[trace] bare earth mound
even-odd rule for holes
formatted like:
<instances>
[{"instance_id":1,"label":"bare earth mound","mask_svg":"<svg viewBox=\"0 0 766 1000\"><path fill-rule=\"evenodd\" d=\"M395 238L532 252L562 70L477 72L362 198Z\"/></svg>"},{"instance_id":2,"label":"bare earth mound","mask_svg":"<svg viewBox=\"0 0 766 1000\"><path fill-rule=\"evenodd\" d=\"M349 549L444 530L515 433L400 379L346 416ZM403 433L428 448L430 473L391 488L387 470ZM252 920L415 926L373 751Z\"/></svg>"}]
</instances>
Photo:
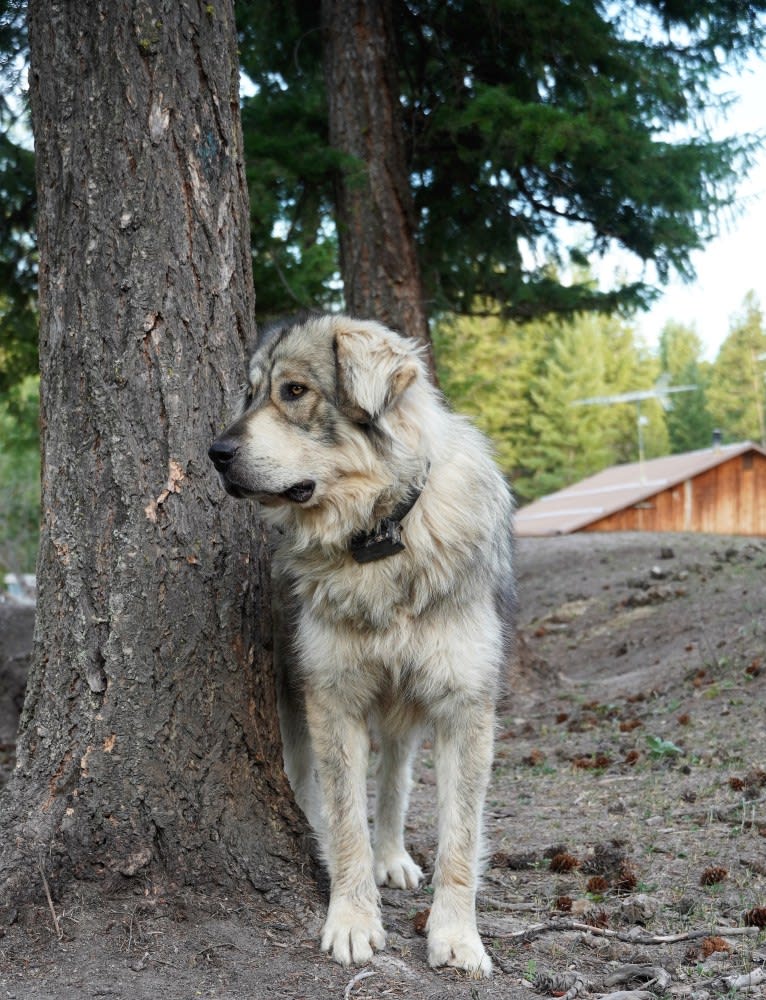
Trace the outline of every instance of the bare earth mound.
<instances>
[{"instance_id":1,"label":"bare earth mound","mask_svg":"<svg viewBox=\"0 0 766 1000\"><path fill-rule=\"evenodd\" d=\"M479 925L496 963L494 979L477 983L452 970L431 971L425 962L425 940L417 933L430 900L429 891L383 893L388 946L366 969L343 970L318 953L317 938L324 910L324 889L277 885L267 893L195 891L137 879L106 885L50 886L55 920L41 887L39 905L7 914L0 930L0 997L27 1000L106 997L187 1000L191 998L464 997L590 996L631 989L672 997L704 997L727 993L727 976L761 975L766 965L766 659L766 541L685 535L593 535L521 540L517 558L520 580L520 668L501 715L494 778L487 807L488 865L480 899ZM421 756L409 820L410 847L429 871L436 842L433 776L427 743ZM18 686L19 650L0 647L0 768L13 758L6 714Z\"/></svg>"}]
</instances>

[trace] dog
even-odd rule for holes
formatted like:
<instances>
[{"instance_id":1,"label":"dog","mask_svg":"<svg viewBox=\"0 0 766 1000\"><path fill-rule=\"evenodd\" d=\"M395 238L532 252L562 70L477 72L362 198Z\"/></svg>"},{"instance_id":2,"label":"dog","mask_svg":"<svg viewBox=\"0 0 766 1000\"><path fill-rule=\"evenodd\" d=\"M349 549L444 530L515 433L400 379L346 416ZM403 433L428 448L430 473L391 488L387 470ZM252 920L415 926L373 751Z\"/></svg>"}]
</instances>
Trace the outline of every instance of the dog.
<instances>
[{"instance_id":1,"label":"dog","mask_svg":"<svg viewBox=\"0 0 766 1000\"><path fill-rule=\"evenodd\" d=\"M454 966L480 977L491 975L491 965L476 928L475 903L482 844L482 812L493 756L495 705L507 655L510 626L507 611L513 595L510 491L493 461L488 443L467 419L451 412L429 380L420 347L377 322L337 314L309 313L278 322L265 330L252 360L241 415L212 445L208 452L228 495L256 501L279 536L275 561L297 600L296 642L299 704L288 696L279 703L286 769L297 799L316 831L330 878L330 899L320 947L343 965L366 963L385 942L378 887L416 888L424 875L405 848L403 833L413 756L425 728L432 731L439 813L433 902L427 924L429 964ZM371 723L379 743L374 836L369 836L366 785Z\"/></svg>"}]
</instances>

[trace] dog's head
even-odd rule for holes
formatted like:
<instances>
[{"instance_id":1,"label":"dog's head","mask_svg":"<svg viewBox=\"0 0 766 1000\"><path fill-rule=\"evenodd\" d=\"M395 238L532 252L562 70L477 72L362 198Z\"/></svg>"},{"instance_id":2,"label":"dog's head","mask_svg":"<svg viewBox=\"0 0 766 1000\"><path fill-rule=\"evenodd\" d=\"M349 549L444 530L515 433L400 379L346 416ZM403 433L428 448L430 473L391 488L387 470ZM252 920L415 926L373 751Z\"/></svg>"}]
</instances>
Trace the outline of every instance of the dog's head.
<instances>
[{"instance_id":1,"label":"dog's head","mask_svg":"<svg viewBox=\"0 0 766 1000\"><path fill-rule=\"evenodd\" d=\"M339 484L364 473L364 455L369 452L371 438L414 381L426 377L417 346L377 323L328 314L309 314L275 324L264 332L261 344L251 360L242 414L210 447L209 454L229 495L254 499L267 506L283 505L316 506L336 491Z\"/></svg>"}]
</instances>

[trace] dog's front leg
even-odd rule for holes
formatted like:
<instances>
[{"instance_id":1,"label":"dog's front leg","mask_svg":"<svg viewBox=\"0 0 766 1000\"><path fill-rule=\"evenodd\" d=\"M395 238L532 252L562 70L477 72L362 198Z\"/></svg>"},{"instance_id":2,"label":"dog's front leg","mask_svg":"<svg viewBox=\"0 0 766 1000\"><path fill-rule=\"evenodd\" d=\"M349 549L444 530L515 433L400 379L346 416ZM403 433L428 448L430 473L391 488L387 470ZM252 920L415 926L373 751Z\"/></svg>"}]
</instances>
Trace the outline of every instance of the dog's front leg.
<instances>
[{"instance_id":1,"label":"dog's front leg","mask_svg":"<svg viewBox=\"0 0 766 1000\"><path fill-rule=\"evenodd\" d=\"M424 874L406 850L404 843L404 825L411 783L412 758L414 754L417 732L413 729L402 732L391 730L386 720L382 720L380 735L380 762L377 775L376 814L375 825L375 875L377 884L403 889L416 888L422 880Z\"/></svg>"},{"instance_id":2,"label":"dog's front leg","mask_svg":"<svg viewBox=\"0 0 766 1000\"><path fill-rule=\"evenodd\" d=\"M475 911L483 805L491 769L494 732L494 711L491 704L462 703L455 698L448 711L439 714L436 720L434 749L439 809L439 844L433 880L434 898L427 926L429 962L432 966L449 965L464 969L478 976L490 976L492 967L477 931Z\"/></svg>"},{"instance_id":3,"label":"dog's front leg","mask_svg":"<svg viewBox=\"0 0 766 1000\"><path fill-rule=\"evenodd\" d=\"M365 720L354 717L340 706L337 694L325 691L308 691L306 700L309 729L314 750L322 795L326 841L321 845L329 872L331 884L330 902L321 940L321 948L343 965L362 964L370 960L374 948L385 947L385 935L381 924L379 895L373 875L373 860L367 817L366 775L369 750L369 737Z\"/></svg>"}]
</instances>

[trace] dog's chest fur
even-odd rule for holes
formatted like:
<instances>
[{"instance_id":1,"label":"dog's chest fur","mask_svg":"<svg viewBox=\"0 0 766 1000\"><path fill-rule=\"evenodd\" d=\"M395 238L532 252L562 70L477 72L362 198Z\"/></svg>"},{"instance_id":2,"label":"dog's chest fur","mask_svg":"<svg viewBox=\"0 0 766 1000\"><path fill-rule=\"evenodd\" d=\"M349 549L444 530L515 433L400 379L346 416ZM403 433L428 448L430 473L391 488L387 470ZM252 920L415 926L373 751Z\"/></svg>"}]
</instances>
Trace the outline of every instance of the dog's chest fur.
<instances>
[{"instance_id":1,"label":"dog's chest fur","mask_svg":"<svg viewBox=\"0 0 766 1000\"><path fill-rule=\"evenodd\" d=\"M326 563L320 558L304 563L305 571L295 587L302 606L313 615L332 625L357 631L384 631L394 626L402 617L412 615L414 581L409 558L402 552L379 564L357 565L350 556L342 556L330 563Z\"/></svg>"},{"instance_id":2,"label":"dog's chest fur","mask_svg":"<svg viewBox=\"0 0 766 1000\"><path fill-rule=\"evenodd\" d=\"M393 629L414 628L428 617L449 614L450 610L475 600L486 598L488 583L494 584L497 575L487 571L491 524L468 515L457 528L453 520L442 521L439 470L434 470L420 498L401 526L405 549L380 560L362 564L356 562L348 548L325 549L318 545L286 558L292 570L293 589L305 611L325 624L357 633L385 633ZM505 551L496 554L504 559Z\"/></svg>"}]
</instances>

